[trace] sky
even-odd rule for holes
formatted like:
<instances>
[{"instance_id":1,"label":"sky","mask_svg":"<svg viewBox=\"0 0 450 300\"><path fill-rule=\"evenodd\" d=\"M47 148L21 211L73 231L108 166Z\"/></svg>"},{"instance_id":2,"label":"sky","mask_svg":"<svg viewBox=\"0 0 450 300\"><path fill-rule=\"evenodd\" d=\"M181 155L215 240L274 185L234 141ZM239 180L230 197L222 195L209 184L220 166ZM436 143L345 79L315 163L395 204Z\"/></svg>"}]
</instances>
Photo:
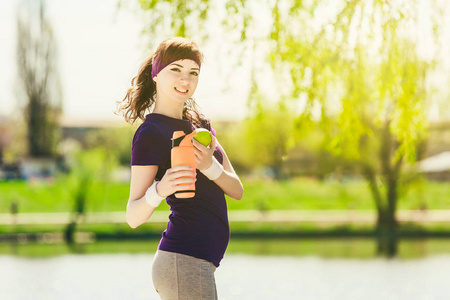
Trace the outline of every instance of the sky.
<instances>
[{"instance_id":1,"label":"sky","mask_svg":"<svg viewBox=\"0 0 450 300\"><path fill-rule=\"evenodd\" d=\"M141 33L144 25L130 9L116 10L117 0L46 0L47 14L54 31L58 49L58 69L62 84L63 96L63 112L65 120L92 120L119 121L124 120L113 113L116 107L115 101L123 99L133 77L136 73L141 62L150 49L145 46L145 39ZM224 72L222 67L227 65L226 59L217 59L219 44L211 43L207 45L199 45L205 56L200 75L200 80L194 96L202 111L213 120L234 120L243 119L247 113L246 98L247 100L249 72L245 66L229 78L233 88L223 91L224 83ZM8 115L19 109L16 91L18 83L16 65L16 11L19 0L0 1L0 102L0 115Z\"/></svg>"}]
</instances>

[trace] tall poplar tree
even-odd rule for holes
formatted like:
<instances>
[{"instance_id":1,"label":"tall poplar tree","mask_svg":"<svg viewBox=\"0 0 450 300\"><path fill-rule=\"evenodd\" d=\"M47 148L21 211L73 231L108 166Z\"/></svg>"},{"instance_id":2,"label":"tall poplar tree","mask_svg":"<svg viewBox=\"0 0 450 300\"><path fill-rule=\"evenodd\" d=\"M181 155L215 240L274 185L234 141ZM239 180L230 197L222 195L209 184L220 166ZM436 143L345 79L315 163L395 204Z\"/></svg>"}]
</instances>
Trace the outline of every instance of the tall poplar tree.
<instances>
[{"instance_id":1,"label":"tall poplar tree","mask_svg":"<svg viewBox=\"0 0 450 300\"><path fill-rule=\"evenodd\" d=\"M54 157L57 153L57 146L60 138L58 120L61 113L61 93L56 66L56 43L52 29L45 12L45 3L41 1L21 1L17 16L17 34L18 38L17 49L17 65L21 88L25 96L24 115L27 126L28 156L36 158L47 158Z\"/></svg>"}]
</instances>

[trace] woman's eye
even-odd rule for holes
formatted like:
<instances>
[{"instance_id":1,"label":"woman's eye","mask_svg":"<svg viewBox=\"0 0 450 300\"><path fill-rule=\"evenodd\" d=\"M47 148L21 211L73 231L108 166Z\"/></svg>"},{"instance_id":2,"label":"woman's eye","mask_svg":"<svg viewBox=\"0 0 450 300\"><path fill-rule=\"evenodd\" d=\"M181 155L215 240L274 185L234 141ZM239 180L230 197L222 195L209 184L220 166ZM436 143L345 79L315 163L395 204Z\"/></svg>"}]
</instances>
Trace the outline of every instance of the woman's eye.
<instances>
[{"instance_id":1,"label":"woman's eye","mask_svg":"<svg viewBox=\"0 0 450 300\"><path fill-rule=\"evenodd\" d=\"M172 68L171 70L173 71L180 72L182 71L178 68ZM199 75L198 72L194 72L196 71L189 73L195 76L198 76Z\"/></svg>"}]
</instances>

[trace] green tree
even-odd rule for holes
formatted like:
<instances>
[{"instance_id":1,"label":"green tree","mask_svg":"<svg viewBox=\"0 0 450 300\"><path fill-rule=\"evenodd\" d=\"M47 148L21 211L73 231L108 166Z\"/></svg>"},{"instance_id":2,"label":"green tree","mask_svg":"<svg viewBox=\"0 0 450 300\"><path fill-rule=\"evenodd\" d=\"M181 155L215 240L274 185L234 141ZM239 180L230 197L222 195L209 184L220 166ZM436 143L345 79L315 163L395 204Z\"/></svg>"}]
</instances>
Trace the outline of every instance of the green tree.
<instances>
[{"instance_id":1,"label":"green tree","mask_svg":"<svg viewBox=\"0 0 450 300\"><path fill-rule=\"evenodd\" d=\"M116 156L121 166L130 166L131 160L131 147L134 134L137 128L137 125L133 126L117 127L108 127L99 129L88 134L86 138L86 149L98 148L98 147L102 148L107 149L110 154Z\"/></svg>"},{"instance_id":2,"label":"green tree","mask_svg":"<svg viewBox=\"0 0 450 300\"><path fill-rule=\"evenodd\" d=\"M252 163L252 167L265 166L269 167L274 179L279 180L285 178L285 174L282 174L282 167L283 163L286 159L289 148L293 147L291 138L293 131L293 121L295 117L293 113L281 103L271 103L262 95L258 93L252 93L252 96L259 106L242 122L242 134L239 139L242 143L240 147L243 151L248 159Z\"/></svg>"},{"instance_id":3,"label":"green tree","mask_svg":"<svg viewBox=\"0 0 450 300\"><path fill-rule=\"evenodd\" d=\"M95 182L102 182L101 187L104 189L108 188L112 172L118 165L117 153L111 151L105 146L98 146L98 147L87 149L79 149L73 152L69 156L69 161L70 173L64 176L66 187L70 190L73 202L73 209L70 223L67 226L65 232L66 240L69 244L73 244L77 225L82 222L88 206L88 201L90 192Z\"/></svg>"},{"instance_id":4,"label":"green tree","mask_svg":"<svg viewBox=\"0 0 450 300\"><path fill-rule=\"evenodd\" d=\"M348 1L342 2L337 14L326 20L317 31L311 26L324 8L325 1L317 1L309 6L301 4L290 6L289 15L275 7L274 14L277 18L270 37L276 41L271 50L270 57L273 68L289 72L292 84L290 98L294 100L303 97L306 101L305 109L296 121L296 129L300 131L312 122L314 108L320 107L319 124L326 134L327 148L331 153L357 162L371 189L378 213L377 231L380 237L378 245L379 252L392 256L397 252L397 221L395 217L399 197L406 186L402 172L406 163L413 164L416 160L418 147L425 139L427 126L428 90L426 84L427 76L436 62L421 58L417 49L420 43L414 33L419 30L418 2L386 1ZM295 32L287 28L303 28ZM332 106L337 104L339 108L333 112Z\"/></svg>"},{"instance_id":5,"label":"green tree","mask_svg":"<svg viewBox=\"0 0 450 300\"><path fill-rule=\"evenodd\" d=\"M378 213L379 252L392 256L397 252L397 223L395 215L400 194L406 187L403 171L406 164L412 165L417 160L417 148L427 134L427 111L431 97L428 77L438 62L438 49L426 57L422 52L424 40L420 38L423 28L434 34L429 46L437 49L441 23L445 14L444 2L434 1L424 10L424 1L392 1L380 0L368 1L346 0L337 1L323 0L277 0L273 2L241 0L224 1L225 18L222 24L238 37L233 42L242 49L251 51L250 58L255 59L261 53L266 55L267 61L279 80L277 88L280 92L279 101L291 100L284 103L289 108L303 104L303 110L294 120L294 136L298 138L311 129L318 126L323 132L326 149L335 155L357 162L371 189ZM198 23L194 22L197 12L193 8L205 3L212 6L221 4L206 0L190 1L189 7L182 5L184 1L140 0L143 11L162 15L170 10L175 23L168 24L166 19L150 19L151 24L167 25L166 33L197 38L195 31L189 31L188 21L207 30L202 24L208 19L204 14ZM250 96L250 107L257 111L259 98ZM211 20L219 16L217 9L204 12ZM258 22L258 17L270 11L271 17ZM255 69L265 61L259 61L251 66ZM252 91L253 95L259 93L259 84ZM257 72L253 71L253 80L258 82Z\"/></svg>"}]
</instances>

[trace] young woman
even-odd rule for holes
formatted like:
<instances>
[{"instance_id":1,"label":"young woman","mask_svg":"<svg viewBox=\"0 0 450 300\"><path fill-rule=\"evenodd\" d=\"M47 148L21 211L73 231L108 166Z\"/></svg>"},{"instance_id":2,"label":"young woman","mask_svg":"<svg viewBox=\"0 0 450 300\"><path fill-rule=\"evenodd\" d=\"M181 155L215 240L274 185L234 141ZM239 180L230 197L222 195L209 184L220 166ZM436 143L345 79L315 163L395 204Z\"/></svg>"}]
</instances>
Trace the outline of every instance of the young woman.
<instances>
[{"instance_id":1,"label":"young woman","mask_svg":"<svg viewBox=\"0 0 450 300\"><path fill-rule=\"evenodd\" d=\"M147 221L161 201L165 198L171 209L167 228L163 233L153 262L152 271L153 284L162 299L217 299L217 295L214 273L224 255L229 239L229 228L225 195L240 200L243 194L243 187L224 150L215 137L216 133L205 116L197 111L195 101L192 97L197 87L203 55L193 41L185 38L175 37L163 41L154 53L143 62L137 75L132 80L132 84L118 110L123 112L127 122L134 123L138 118L144 121L136 131L132 142L130 194L126 212L127 222L133 229ZM210 130L212 143L207 147L192 139L195 152L196 170L186 165L171 167L171 140L174 131L183 131L187 134L200 127ZM195 182L195 197L180 199L174 196L175 192L186 189ZM147 111L151 112L144 116Z\"/></svg>"}]
</instances>

